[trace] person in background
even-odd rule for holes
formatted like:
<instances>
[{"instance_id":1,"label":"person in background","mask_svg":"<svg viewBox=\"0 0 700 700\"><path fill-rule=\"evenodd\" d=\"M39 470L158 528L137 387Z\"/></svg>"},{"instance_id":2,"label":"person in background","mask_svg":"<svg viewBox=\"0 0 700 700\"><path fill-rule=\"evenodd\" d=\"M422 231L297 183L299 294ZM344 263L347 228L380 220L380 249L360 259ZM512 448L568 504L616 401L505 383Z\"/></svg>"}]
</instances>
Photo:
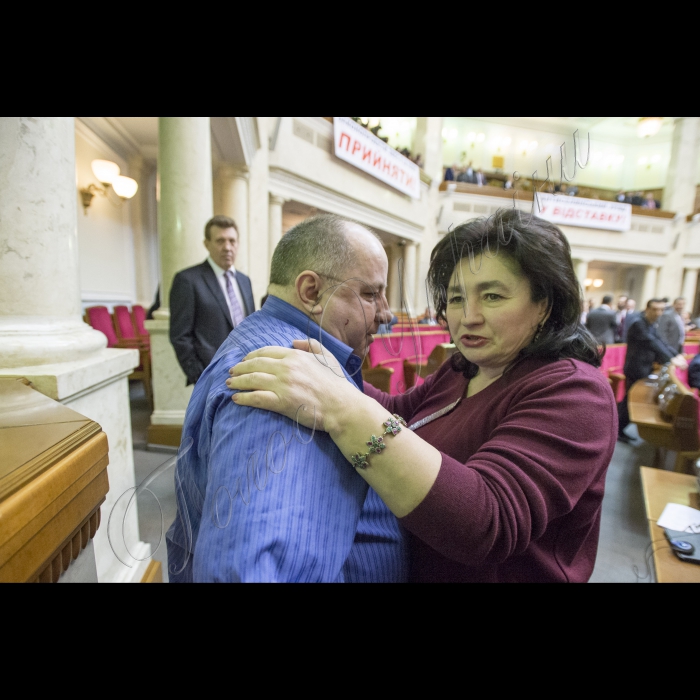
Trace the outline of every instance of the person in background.
<instances>
[{"instance_id":1,"label":"person in background","mask_svg":"<svg viewBox=\"0 0 700 700\"><path fill-rule=\"evenodd\" d=\"M688 369L688 373L689 387L700 390L700 355L696 355L691 362Z\"/></svg>"},{"instance_id":2,"label":"person in background","mask_svg":"<svg viewBox=\"0 0 700 700\"><path fill-rule=\"evenodd\" d=\"M457 181L466 184L474 184L473 171L470 163L467 168L461 169L457 177Z\"/></svg>"},{"instance_id":3,"label":"person in background","mask_svg":"<svg viewBox=\"0 0 700 700\"><path fill-rule=\"evenodd\" d=\"M276 247L271 265L269 297L263 309L244 321L230 335L194 389L183 426L183 444L193 440L192 448L177 461L178 515L167 536L171 583L361 583L402 582L406 575L402 533L394 516L349 465L327 435L272 412L235 404L226 385L230 368L260 347L271 344L291 348L294 341L321 341L326 352L325 366L337 370L336 379L361 396L363 360L378 326L391 318L385 294L388 269L387 256L378 237L363 226L336 216L325 215L304 221L286 234Z\"/></svg>"},{"instance_id":4,"label":"person in background","mask_svg":"<svg viewBox=\"0 0 700 700\"><path fill-rule=\"evenodd\" d=\"M510 177L505 181L504 186L504 190L509 190L514 189L514 182L512 177Z\"/></svg>"},{"instance_id":5,"label":"person in background","mask_svg":"<svg viewBox=\"0 0 700 700\"><path fill-rule=\"evenodd\" d=\"M695 322L694 322L690 313L686 311L682 316L685 325L686 333L686 337L690 333L695 332L698 328Z\"/></svg>"},{"instance_id":6,"label":"person in background","mask_svg":"<svg viewBox=\"0 0 700 700\"><path fill-rule=\"evenodd\" d=\"M481 168L477 172L475 177L477 186L482 187L486 186L488 183L487 177Z\"/></svg>"},{"instance_id":7,"label":"person in background","mask_svg":"<svg viewBox=\"0 0 700 700\"><path fill-rule=\"evenodd\" d=\"M429 306L425 311L424 317L419 321L419 325L427 325L434 326L438 325L434 312L433 312Z\"/></svg>"},{"instance_id":8,"label":"person in background","mask_svg":"<svg viewBox=\"0 0 700 700\"><path fill-rule=\"evenodd\" d=\"M419 168L424 169L425 165L423 158L421 154L418 154L415 159L414 162Z\"/></svg>"},{"instance_id":9,"label":"person in background","mask_svg":"<svg viewBox=\"0 0 700 700\"><path fill-rule=\"evenodd\" d=\"M171 323L170 328L170 339L179 363L187 378L188 386L196 383L232 330L255 312L255 302L250 278L235 269L239 238L237 226L233 219L223 216L216 216L206 224L204 245L210 255L204 263L178 273L174 279L170 296Z\"/></svg>"},{"instance_id":10,"label":"person in background","mask_svg":"<svg viewBox=\"0 0 700 700\"><path fill-rule=\"evenodd\" d=\"M622 189L616 196L616 201L620 203L630 203L630 199L626 192Z\"/></svg>"},{"instance_id":11,"label":"person in background","mask_svg":"<svg viewBox=\"0 0 700 700\"><path fill-rule=\"evenodd\" d=\"M632 324L639 318L640 314L636 311L637 304L635 300L629 299L627 303L627 311L623 326L621 337L621 342L626 344L628 331Z\"/></svg>"},{"instance_id":12,"label":"person in background","mask_svg":"<svg viewBox=\"0 0 700 700\"><path fill-rule=\"evenodd\" d=\"M618 298L616 319L617 321L617 327L615 335L615 342L619 343L623 342L622 338L624 337L624 329L627 313L628 296L623 295Z\"/></svg>"},{"instance_id":13,"label":"person in background","mask_svg":"<svg viewBox=\"0 0 700 700\"><path fill-rule=\"evenodd\" d=\"M683 316L687 301L683 298L677 298L674 303L672 309L668 310L661 318L658 325L658 334L662 341L668 346L677 350L679 354L682 354L685 342L686 330L686 325Z\"/></svg>"},{"instance_id":14,"label":"person in background","mask_svg":"<svg viewBox=\"0 0 700 700\"><path fill-rule=\"evenodd\" d=\"M453 182L457 181L457 176L456 174L458 170L457 164L450 166L446 169L444 180L446 182Z\"/></svg>"},{"instance_id":15,"label":"person in background","mask_svg":"<svg viewBox=\"0 0 700 700\"><path fill-rule=\"evenodd\" d=\"M619 425L618 441L628 444L634 443L632 439L624 432L630 423L628 400L629 391L635 383L651 375L654 363L665 365L670 362L681 369L687 369L688 365L683 355L679 354L678 350L667 345L659 336L657 330L658 323L665 311L665 304L663 300L655 299L649 302L645 313L635 320L628 330L627 342L628 347L624 372L626 379L626 394L624 400L618 405Z\"/></svg>"},{"instance_id":16,"label":"person in background","mask_svg":"<svg viewBox=\"0 0 700 700\"><path fill-rule=\"evenodd\" d=\"M612 308L613 296L605 296L601 307L590 312L587 319L586 326L591 333L597 340L600 344L611 345L615 343L615 337L617 326L616 312Z\"/></svg>"},{"instance_id":17,"label":"person in background","mask_svg":"<svg viewBox=\"0 0 700 700\"><path fill-rule=\"evenodd\" d=\"M380 324L379 329L378 327L377 335L388 335L393 333L393 327L398 324L399 320L397 316L393 315L391 321L385 324Z\"/></svg>"},{"instance_id":18,"label":"person in background","mask_svg":"<svg viewBox=\"0 0 700 700\"><path fill-rule=\"evenodd\" d=\"M642 206L646 209L651 209L653 210L660 209L660 204L654 197L653 193L649 192L645 196L644 202Z\"/></svg>"},{"instance_id":19,"label":"person in background","mask_svg":"<svg viewBox=\"0 0 700 700\"><path fill-rule=\"evenodd\" d=\"M642 207L644 204L644 198L641 192L636 192L632 195L630 203L634 206Z\"/></svg>"}]
</instances>

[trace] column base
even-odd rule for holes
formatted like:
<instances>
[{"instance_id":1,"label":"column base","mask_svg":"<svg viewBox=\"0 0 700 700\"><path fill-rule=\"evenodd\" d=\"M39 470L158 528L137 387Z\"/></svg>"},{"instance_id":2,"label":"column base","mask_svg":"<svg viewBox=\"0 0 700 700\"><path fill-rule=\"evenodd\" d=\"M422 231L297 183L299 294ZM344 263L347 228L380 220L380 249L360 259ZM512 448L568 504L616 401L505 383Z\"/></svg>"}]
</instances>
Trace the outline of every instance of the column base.
<instances>
[{"instance_id":1,"label":"column base","mask_svg":"<svg viewBox=\"0 0 700 700\"><path fill-rule=\"evenodd\" d=\"M7 368L47 365L85 359L86 360L108 346L107 339L104 335L77 319L50 317L5 317L0 320L0 366Z\"/></svg>"},{"instance_id":2,"label":"column base","mask_svg":"<svg viewBox=\"0 0 700 700\"><path fill-rule=\"evenodd\" d=\"M166 319L163 314L160 318L146 323L151 339L154 401L155 409L151 417L151 424L148 434L148 444L175 447L180 447L182 429L187 408L193 392L193 386L187 386L187 380L179 364L169 337L169 312Z\"/></svg>"},{"instance_id":3,"label":"column base","mask_svg":"<svg viewBox=\"0 0 700 700\"><path fill-rule=\"evenodd\" d=\"M128 382L128 377L139 362L139 352L134 350L104 350L87 360L40 366L28 366L0 370L0 376L27 378L38 391L98 423L108 437L110 449L108 470L110 490L102 507L102 523L94 540L97 575L100 583L140 583L150 563L151 547L140 540L137 508L133 505L124 521L125 504L129 498L119 498L136 487L135 481ZM110 516L113 512L112 525L108 538Z\"/></svg>"}]
</instances>

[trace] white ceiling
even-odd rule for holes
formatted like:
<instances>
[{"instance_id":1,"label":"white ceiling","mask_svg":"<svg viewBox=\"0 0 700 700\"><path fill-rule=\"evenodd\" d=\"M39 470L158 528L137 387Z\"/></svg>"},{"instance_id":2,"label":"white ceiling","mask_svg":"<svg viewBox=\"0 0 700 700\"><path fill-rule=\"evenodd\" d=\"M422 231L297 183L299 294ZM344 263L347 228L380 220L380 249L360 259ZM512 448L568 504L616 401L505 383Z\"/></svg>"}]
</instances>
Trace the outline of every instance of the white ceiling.
<instances>
[{"instance_id":1,"label":"white ceiling","mask_svg":"<svg viewBox=\"0 0 700 700\"><path fill-rule=\"evenodd\" d=\"M641 117L467 117L473 119L512 126L565 134L570 134L578 128L584 135L589 131L599 137L606 137L619 141L637 139L637 126ZM668 140L672 139L674 121L679 117L664 117L664 125L659 135L653 138L659 140Z\"/></svg>"},{"instance_id":2,"label":"white ceiling","mask_svg":"<svg viewBox=\"0 0 700 700\"><path fill-rule=\"evenodd\" d=\"M590 132L599 137L605 137L620 142L638 139L636 128L640 117L467 117L470 119L563 134L570 134L578 128L583 135ZM107 120L119 127L139 146L142 153L154 157L158 143L158 117L111 117ZM664 117L664 126L659 134L654 140L664 141L672 139L674 121L678 117Z\"/></svg>"}]
</instances>

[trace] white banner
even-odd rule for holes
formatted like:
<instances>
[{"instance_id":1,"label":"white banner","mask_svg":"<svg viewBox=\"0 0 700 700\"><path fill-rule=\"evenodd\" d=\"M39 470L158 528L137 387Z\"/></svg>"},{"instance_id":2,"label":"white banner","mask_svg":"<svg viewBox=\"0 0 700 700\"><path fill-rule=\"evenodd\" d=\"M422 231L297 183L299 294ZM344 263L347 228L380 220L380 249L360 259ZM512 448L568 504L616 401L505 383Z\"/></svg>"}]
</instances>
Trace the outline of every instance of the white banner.
<instances>
[{"instance_id":1,"label":"white banner","mask_svg":"<svg viewBox=\"0 0 700 700\"><path fill-rule=\"evenodd\" d=\"M335 147L335 155L339 158L413 198L421 199L421 178L420 168L369 131L348 117L334 117Z\"/></svg>"},{"instance_id":2,"label":"white banner","mask_svg":"<svg viewBox=\"0 0 700 700\"><path fill-rule=\"evenodd\" d=\"M535 204L535 215L556 224L624 232L631 230L632 218L632 206L628 204L597 200L583 199L561 195L537 194L539 209Z\"/></svg>"}]
</instances>

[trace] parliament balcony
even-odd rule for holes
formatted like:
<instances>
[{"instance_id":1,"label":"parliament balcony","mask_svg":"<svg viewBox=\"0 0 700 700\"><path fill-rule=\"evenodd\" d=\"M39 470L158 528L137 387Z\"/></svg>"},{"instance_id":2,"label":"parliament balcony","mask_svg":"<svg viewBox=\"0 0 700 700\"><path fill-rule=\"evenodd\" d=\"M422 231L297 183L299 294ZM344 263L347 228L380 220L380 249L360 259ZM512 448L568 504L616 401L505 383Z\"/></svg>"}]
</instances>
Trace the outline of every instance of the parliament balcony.
<instances>
[{"instance_id":1,"label":"parliament balcony","mask_svg":"<svg viewBox=\"0 0 700 700\"><path fill-rule=\"evenodd\" d=\"M419 182L414 183L419 197L413 197L335 156L334 124L324 117L293 117L280 120L278 132L273 136L269 156L271 193L288 201L302 202L319 210L339 213L371 225L380 231L418 243L431 220L430 191L431 179L422 171Z\"/></svg>"},{"instance_id":2,"label":"parliament balcony","mask_svg":"<svg viewBox=\"0 0 700 700\"><path fill-rule=\"evenodd\" d=\"M632 206L631 226L627 232L603 227L598 223L595 228L579 225L572 212L571 223L557 223L570 242L575 257L631 265L661 267L669 251L673 248L675 232L675 213ZM516 207L522 211L538 215L541 201L535 204L533 191L509 190L492 186L481 187L463 183L443 182L440 187L440 205L439 232L444 234L454 227L473 219L492 215L500 209ZM561 196L558 199L563 210L590 200Z\"/></svg>"}]
</instances>

